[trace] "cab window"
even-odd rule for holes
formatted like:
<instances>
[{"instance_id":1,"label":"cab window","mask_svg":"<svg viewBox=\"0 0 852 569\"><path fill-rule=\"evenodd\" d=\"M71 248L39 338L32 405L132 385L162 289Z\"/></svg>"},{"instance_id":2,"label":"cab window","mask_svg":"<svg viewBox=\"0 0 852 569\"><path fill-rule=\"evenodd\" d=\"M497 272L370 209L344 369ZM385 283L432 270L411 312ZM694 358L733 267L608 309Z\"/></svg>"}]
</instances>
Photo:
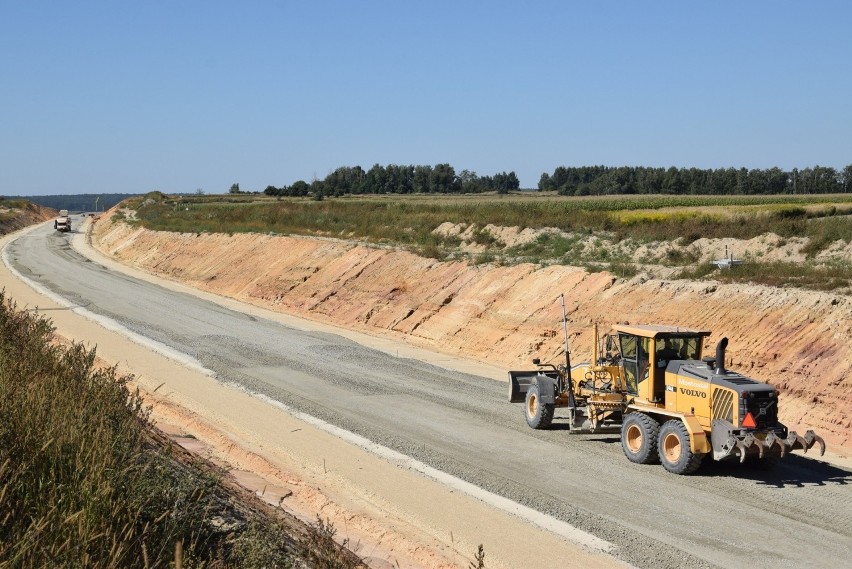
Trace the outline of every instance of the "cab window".
<instances>
[{"instance_id":1,"label":"cab window","mask_svg":"<svg viewBox=\"0 0 852 569\"><path fill-rule=\"evenodd\" d=\"M664 367L670 360L692 360L699 359L700 353L701 337L696 336L686 337L678 337L662 336L657 338L656 343L656 355L657 367Z\"/></svg>"},{"instance_id":2,"label":"cab window","mask_svg":"<svg viewBox=\"0 0 852 569\"><path fill-rule=\"evenodd\" d=\"M649 368L649 339L635 336L630 334L620 333L619 340L623 361L623 367L625 374L625 380L628 393L638 395L638 383L647 379Z\"/></svg>"},{"instance_id":3,"label":"cab window","mask_svg":"<svg viewBox=\"0 0 852 569\"><path fill-rule=\"evenodd\" d=\"M699 359L700 355L701 337L697 336L689 337L680 338L680 346L678 349L679 355L678 359L693 360Z\"/></svg>"}]
</instances>

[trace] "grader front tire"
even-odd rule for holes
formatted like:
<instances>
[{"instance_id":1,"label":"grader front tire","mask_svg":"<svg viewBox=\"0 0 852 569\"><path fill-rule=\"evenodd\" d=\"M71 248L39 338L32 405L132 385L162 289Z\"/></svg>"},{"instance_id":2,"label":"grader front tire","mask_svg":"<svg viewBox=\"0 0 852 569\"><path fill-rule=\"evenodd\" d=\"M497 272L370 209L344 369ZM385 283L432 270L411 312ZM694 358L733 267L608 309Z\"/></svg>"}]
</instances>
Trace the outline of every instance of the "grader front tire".
<instances>
[{"instance_id":1,"label":"grader front tire","mask_svg":"<svg viewBox=\"0 0 852 569\"><path fill-rule=\"evenodd\" d=\"M652 464L658 461L657 442L659 431L659 423L649 416L642 413L635 412L625 415L621 431L621 440L624 453L630 461L640 464Z\"/></svg>"},{"instance_id":2,"label":"grader front tire","mask_svg":"<svg viewBox=\"0 0 852 569\"><path fill-rule=\"evenodd\" d=\"M675 474L689 474L695 471L700 465L705 455L698 453L693 453L690 446L690 438L685 424L680 419L672 419L663 424L659 432L658 448L660 461L665 469Z\"/></svg>"},{"instance_id":3,"label":"grader front tire","mask_svg":"<svg viewBox=\"0 0 852 569\"><path fill-rule=\"evenodd\" d=\"M552 422L554 413L554 404L542 404L538 385L532 384L527 392L525 401L524 410L525 419L530 427L534 429L545 429L549 427Z\"/></svg>"}]
</instances>

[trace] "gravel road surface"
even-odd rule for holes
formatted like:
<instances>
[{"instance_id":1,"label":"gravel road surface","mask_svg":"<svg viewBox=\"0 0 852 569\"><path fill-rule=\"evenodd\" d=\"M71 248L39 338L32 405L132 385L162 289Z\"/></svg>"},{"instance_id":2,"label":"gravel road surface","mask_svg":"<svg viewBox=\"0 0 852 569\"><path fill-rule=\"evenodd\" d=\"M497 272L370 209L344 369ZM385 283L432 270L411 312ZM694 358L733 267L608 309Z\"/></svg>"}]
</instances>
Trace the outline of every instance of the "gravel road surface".
<instances>
[{"instance_id":1,"label":"gravel road surface","mask_svg":"<svg viewBox=\"0 0 852 569\"><path fill-rule=\"evenodd\" d=\"M525 426L520 405L507 404L506 385L487 378L463 374L367 348L337 335L297 330L115 272L85 258L70 247L70 236L44 227L20 237L8 246L8 257L14 269L66 299L194 358L223 380L239 383L303 412L360 435L476 485L564 521L616 545L615 556L638 567L748 567L752 569L776 567L849 567L852 551L852 471L806 456L794 456L765 471L729 463L708 463L695 476L674 476L660 467L633 465L624 457L617 434L575 435L557 425L549 431L534 431Z\"/></svg>"}]
</instances>

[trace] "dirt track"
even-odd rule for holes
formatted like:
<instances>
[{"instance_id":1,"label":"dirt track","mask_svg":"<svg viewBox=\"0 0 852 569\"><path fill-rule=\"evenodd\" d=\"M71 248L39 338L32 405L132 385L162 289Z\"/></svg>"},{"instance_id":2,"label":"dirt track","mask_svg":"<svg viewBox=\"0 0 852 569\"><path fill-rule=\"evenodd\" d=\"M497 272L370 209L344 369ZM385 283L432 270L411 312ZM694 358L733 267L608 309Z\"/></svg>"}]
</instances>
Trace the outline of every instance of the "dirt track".
<instances>
[{"instance_id":1,"label":"dirt track","mask_svg":"<svg viewBox=\"0 0 852 569\"><path fill-rule=\"evenodd\" d=\"M505 403L505 384L389 356L324 333L295 331L240 311L228 310L123 277L118 278L79 257L51 232L39 242L36 234L11 246L13 265L50 288L178 350L192 355L222 378L236 382L484 488L568 522L616 545L615 556L646 567L751 566L844 566L852 542L849 470L805 458L793 457L772 473L756 473L731 465L715 465L693 478L675 477L658 468L633 466L622 457L616 436L568 436L564 431L534 432L525 428L518 409ZM165 390L195 411L242 436L267 455L299 456L279 430L261 424L260 408L216 408L211 418L212 391L228 388L212 381L199 393L190 384L179 396L180 382L164 374ZM402 510L395 497L370 495L363 499ZM503 566L546 566L542 563L512 562L505 553ZM43 267L58 267L62 280L47 274ZM332 470L352 468L352 459L333 465ZM497 532L494 547L511 540ZM556 558L553 566L566 566L568 557ZM508 545L523 548L525 539ZM283 415L272 422L291 421ZM255 397L244 404L257 405Z\"/></svg>"}]
</instances>

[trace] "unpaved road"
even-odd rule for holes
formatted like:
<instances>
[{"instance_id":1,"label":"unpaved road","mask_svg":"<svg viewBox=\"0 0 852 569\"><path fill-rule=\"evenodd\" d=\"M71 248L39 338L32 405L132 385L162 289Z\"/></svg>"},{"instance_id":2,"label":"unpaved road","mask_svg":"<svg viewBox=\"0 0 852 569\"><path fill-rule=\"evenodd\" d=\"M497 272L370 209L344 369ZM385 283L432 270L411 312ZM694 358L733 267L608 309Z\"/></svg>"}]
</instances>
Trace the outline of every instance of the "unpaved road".
<instances>
[{"instance_id":1,"label":"unpaved road","mask_svg":"<svg viewBox=\"0 0 852 569\"><path fill-rule=\"evenodd\" d=\"M299 330L111 271L71 250L68 237L43 226L8 245L10 263L22 274L76 304L121 323L124 327L193 357L223 380L234 382L497 494L566 522L616 545L615 556L639 567L848 567L852 547L852 471L807 457L793 456L769 472L752 471L735 464L710 464L693 477L677 477L659 467L635 466L624 458L616 435L569 435L564 429L536 432L526 428L519 407L507 404L505 384L483 377L459 373L377 351L332 334Z\"/></svg>"}]
</instances>

